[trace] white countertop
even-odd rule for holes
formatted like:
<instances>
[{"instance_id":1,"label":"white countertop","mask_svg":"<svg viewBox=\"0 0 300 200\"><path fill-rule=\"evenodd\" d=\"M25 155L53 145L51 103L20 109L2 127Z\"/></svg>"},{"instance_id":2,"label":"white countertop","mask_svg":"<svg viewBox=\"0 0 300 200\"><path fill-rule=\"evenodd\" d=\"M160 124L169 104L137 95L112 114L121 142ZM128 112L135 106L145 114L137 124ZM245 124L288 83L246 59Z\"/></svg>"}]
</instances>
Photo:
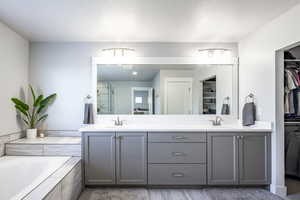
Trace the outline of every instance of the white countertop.
<instances>
[{"instance_id":1,"label":"white countertop","mask_svg":"<svg viewBox=\"0 0 300 200\"><path fill-rule=\"evenodd\" d=\"M81 137L46 137L42 138L30 139L24 138L20 139L9 142L11 144L81 144Z\"/></svg>"},{"instance_id":2,"label":"white countertop","mask_svg":"<svg viewBox=\"0 0 300 200\"><path fill-rule=\"evenodd\" d=\"M256 122L256 124L252 126L243 126L239 123L233 124L224 124L220 126L212 126L209 122L206 124L180 124L180 125L172 123L162 124L126 124L122 126L116 126L112 124L101 124L87 125L79 129L80 132L131 132L129 131L136 132L140 131L143 132L179 132L183 131L188 132L272 132L272 127L270 122Z\"/></svg>"}]
</instances>

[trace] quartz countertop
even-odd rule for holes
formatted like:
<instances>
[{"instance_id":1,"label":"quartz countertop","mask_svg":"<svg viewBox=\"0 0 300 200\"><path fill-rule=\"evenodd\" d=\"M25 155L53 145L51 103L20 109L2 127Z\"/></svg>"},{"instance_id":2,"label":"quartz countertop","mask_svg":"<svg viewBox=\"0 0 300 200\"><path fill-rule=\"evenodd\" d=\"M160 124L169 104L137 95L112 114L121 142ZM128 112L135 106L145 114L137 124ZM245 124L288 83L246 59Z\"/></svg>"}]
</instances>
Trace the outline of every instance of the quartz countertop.
<instances>
[{"instance_id":1,"label":"quartz countertop","mask_svg":"<svg viewBox=\"0 0 300 200\"><path fill-rule=\"evenodd\" d=\"M81 137L43 137L45 138L40 138L30 139L24 138L16 140L9 142L11 144L81 144Z\"/></svg>"},{"instance_id":2,"label":"quartz countertop","mask_svg":"<svg viewBox=\"0 0 300 200\"><path fill-rule=\"evenodd\" d=\"M99 124L87 125L79 129L80 132L130 132L128 131L137 132L139 131L144 132L178 132L182 131L187 132L272 132L272 127L270 122L256 122L256 124L252 126L243 126L239 123L227 124L223 124L219 126L215 126L207 124L179 124L181 125L171 123L167 124L125 124L122 126L116 126L112 124Z\"/></svg>"}]
</instances>

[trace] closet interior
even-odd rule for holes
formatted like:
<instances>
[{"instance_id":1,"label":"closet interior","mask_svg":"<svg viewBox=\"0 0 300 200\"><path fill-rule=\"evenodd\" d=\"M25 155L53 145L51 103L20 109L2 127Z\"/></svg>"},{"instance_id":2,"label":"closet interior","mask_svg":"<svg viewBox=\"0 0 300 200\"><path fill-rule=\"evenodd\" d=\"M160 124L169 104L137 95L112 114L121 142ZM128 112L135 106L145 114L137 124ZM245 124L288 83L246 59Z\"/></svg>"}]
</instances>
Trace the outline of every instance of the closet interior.
<instances>
[{"instance_id":1,"label":"closet interior","mask_svg":"<svg viewBox=\"0 0 300 200\"><path fill-rule=\"evenodd\" d=\"M288 50L284 52L284 99L285 139L285 167L286 183L288 190L288 194L293 195L300 195L300 46Z\"/></svg>"}]
</instances>

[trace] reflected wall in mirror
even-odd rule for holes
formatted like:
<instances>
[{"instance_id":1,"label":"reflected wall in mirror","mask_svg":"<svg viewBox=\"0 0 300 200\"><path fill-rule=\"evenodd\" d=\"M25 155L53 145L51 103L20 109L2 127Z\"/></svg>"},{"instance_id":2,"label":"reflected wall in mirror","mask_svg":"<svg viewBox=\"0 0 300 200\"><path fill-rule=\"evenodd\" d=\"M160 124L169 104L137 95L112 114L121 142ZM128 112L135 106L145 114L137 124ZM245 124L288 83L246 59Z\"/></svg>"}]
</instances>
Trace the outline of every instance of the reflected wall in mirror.
<instances>
[{"instance_id":1,"label":"reflected wall in mirror","mask_svg":"<svg viewBox=\"0 0 300 200\"><path fill-rule=\"evenodd\" d=\"M97 114L131 114L138 115L163 114L232 114L233 100L237 95L233 88L233 81L236 79L233 65L191 65L149 64L120 65L118 64L99 64L97 67Z\"/></svg>"}]
</instances>

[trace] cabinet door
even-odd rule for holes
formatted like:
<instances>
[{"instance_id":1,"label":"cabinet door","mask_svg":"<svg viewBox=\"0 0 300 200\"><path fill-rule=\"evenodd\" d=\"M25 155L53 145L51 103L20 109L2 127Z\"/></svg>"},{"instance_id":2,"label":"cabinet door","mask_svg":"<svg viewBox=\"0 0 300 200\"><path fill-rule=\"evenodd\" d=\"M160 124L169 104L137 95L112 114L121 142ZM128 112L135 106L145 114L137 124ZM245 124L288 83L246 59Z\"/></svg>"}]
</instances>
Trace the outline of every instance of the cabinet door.
<instances>
[{"instance_id":1,"label":"cabinet door","mask_svg":"<svg viewBox=\"0 0 300 200\"><path fill-rule=\"evenodd\" d=\"M116 152L117 157L116 162L117 160L117 184L125 184L127 185L132 184L136 185L141 184L147 184L147 133L138 133L117 133L117 154Z\"/></svg>"},{"instance_id":2,"label":"cabinet door","mask_svg":"<svg viewBox=\"0 0 300 200\"><path fill-rule=\"evenodd\" d=\"M250 133L246 134L240 134L239 145L239 170L240 184L248 185L269 184L270 182L270 136L266 133Z\"/></svg>"},{"instance_id":3,"label":"cabinet door","mask_svg":"<svg viewBox=\"0 0 300 200\"><path fill-rule=\"evenodd\" d=\"M115 184L115 132L107 133L100 133L84 133L84 148L85 170L85 181L87 185L91 185L104 184L106 185L111 184Z\"/></svg>"},{"instance_id":4,"label":"cabinet door","mask_svg":"<svg viewBox=\"0 0 300 200\"><path fill-rule=\"evenodd\" d=\"M208 133L208 184L213 185L233 185L238 184L238 146L237 135L234 133Z\"/></svg>"}]
</instances>

